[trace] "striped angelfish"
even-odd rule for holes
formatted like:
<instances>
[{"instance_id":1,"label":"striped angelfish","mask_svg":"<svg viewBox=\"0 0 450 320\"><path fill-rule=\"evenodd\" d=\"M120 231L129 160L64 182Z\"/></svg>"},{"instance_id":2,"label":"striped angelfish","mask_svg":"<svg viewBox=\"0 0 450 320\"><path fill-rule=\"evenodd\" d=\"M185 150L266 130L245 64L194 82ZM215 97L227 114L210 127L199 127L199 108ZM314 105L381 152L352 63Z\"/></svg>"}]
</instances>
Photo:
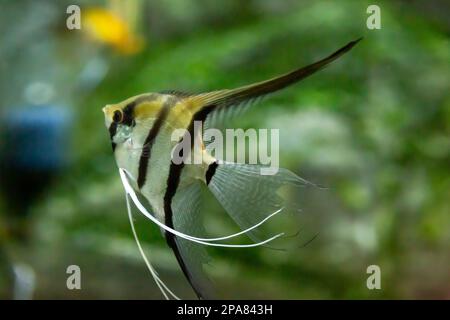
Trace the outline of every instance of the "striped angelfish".
<instances>
[{"instance_id":1,"label":"striped angelfish","mask_svg":"<svg viewBox=\"0 0 450 320\"><path fill-rule=\"evenodd\" d=\"M293 173L285 169L279 169L275 175L260 175L260 165L220 162L207 152L202 139L202 132L194 132L194 123L198 121L207 123L218 113L224 113L233 110L258 98L282 89L307 77L329 64L351 49L359 40L349 43L329 56L315 63L271 79L231 90L227 89L198 94L190 94L173 91L158 93L147 93L135 96L117 104L111 104L104 107L105 123L109 131L113 150L118 167L124 170L132 188L147 200L155 218L166 226L189 235L199 235L202 231L202 223L199 217L201 189L206 186L241 229L248 229L284 206L283 200L276 192L283 185L304 185L305 181ZM209 297L209 287L206 277L201 270L206 257L202 247L163 229L164 235L169 246L173 251L184 274L199 298ZM184 135L177 141L172 141L172 133L177 129L185 129L190 136L191 151L201 153L202 164L189 164L172 161L172 153L183 144ZM182 157L190 156L185 147L181 152ZM253 239L258 239L253 230L248 235ZM194 142L203 147L193 149Z\"/></svg>"}]
</instances>

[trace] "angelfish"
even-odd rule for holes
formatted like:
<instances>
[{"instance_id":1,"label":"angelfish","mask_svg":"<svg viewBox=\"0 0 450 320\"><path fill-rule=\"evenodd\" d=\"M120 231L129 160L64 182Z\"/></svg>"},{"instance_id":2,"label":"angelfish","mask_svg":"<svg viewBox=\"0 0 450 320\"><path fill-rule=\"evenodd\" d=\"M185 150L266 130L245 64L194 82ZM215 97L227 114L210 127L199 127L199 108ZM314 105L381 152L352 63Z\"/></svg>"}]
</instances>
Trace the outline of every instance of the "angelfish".
<instances>
[{"instance_id":1,"label":"angelfish","mask_svg":"<svg viewBox=\"0 0 450 320\"><path fill-rule=\"evenodd\" d=\"M169 91L158 93L147 93L132 97L120 103L107 105L103 109L106 127L108 128L114 154L118 167L126 171L131 187L146 198L156 218L170 228L192 235L198 234L203 229L199 214L199 206L202 184L210 190L234 221L243 229L247 229L283 206L283 200L276 192L282 185L304 185L305 181L287 169L279 169L275 175L260 175L260 165L218 162L205 148L192 148L197 138L197 145L204 146L202 132L194 132L194 123L198 121L207 123L218 113L227 113L258 98L282 89L311 75L349 51L360 39L349 43L324 59L307 66L268 80L230 90L226 89L197 94ZM206 278L201 270L205 255L201 247L170 232L164 231L167 243L173 251L184 274L199 298L206 298L209 291ZM191 152L199 152L202 160L200 164L186 164L172 161L173 153L178 147L182 157L189 157ZM178 141L172 141L172 133L177 129L183 129L193 138L189 140L192 145L188 153L185 148L180 149L185 140L183 135ZM256 233L248 233L253 239L257 238Z\"/></svg>"}]
</instances>

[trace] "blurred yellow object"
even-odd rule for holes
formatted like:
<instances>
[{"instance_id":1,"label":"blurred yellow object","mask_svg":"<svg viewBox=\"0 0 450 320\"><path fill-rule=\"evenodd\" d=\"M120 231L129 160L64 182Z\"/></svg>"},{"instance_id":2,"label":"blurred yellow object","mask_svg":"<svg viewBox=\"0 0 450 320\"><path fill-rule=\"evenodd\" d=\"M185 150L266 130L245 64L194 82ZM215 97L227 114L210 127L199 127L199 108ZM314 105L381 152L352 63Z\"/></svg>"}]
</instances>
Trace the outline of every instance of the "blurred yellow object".
<instances>
[{"instance_id":1,"label":"blurred yellow object","mask_svg":"<svg viewBox=\"0 0 450 320\"><path fill-rule=\"evenodd\" d=\"M131 31L128 23L118 15L109 10L101 8L88 8L82 15L82 30L86 31L90 37L96 41L112 46L119 52L123 54L133 54L139 52L143 47L144 42L142 38L135 34Z\"/></svg>"}]
</instances>

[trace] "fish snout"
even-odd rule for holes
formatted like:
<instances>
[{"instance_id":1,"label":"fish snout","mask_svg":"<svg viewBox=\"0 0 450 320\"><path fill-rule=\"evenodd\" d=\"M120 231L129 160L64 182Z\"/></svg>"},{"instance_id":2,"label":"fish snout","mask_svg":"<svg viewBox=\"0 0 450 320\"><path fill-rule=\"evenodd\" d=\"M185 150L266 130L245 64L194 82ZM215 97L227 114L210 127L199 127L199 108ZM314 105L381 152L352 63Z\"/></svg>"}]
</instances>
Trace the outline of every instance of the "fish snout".
<instances>
[{"instance_id":1,"label":"fish snout","mask_svg":"<svg viewBox=\"0 0 450 320\"><path fill-rule=\"evenodd\" d=\"M109 109L110 109L110 105L106 105L106 106L102 108L103 113L106 115L107 114Z\"/></svg>"}]
</instances>

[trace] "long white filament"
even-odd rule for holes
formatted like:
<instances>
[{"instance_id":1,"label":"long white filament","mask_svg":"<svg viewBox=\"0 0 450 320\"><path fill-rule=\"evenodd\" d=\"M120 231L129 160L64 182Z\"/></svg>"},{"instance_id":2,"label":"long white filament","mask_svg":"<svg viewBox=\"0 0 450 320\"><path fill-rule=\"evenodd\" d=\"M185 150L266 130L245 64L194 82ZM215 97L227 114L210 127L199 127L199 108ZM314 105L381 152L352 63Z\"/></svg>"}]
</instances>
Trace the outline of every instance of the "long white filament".
<instances>
[{"instance_id":1,"label":"long white filament","mask_svg":"<svg viewBox=\"0 0 450 320\"><path fill-rule=\"evenodd\" d=\"M226 236L215 238L198 238L207 241L217 241L224 240L239 236L248 232L258 227L277 214L281 212L284 208L285 207L283 207L278 210L274 212L262 220L258 223L249 228L248 228L237 233Z\"/></svg>"},{"instance_id":2,"label":"long white filament","mask_svg":"<svg viewBox=\"0 0 450 320\"><path fill-rule=\"evenodd\" d=\"M145 262L147 267L156 283L161 292L164 296L166 300L170 300L166 292L167 291L174 299L180 300L180 298L173 293L159 277L156 271L152 266L147 257L141 245L137 234L134 225L131 208L129 200L128 194L126 194L126 201L128 213L129 220L134 238L137 245L140 253Z\"/></svg>"},{"instance_id":3,"label":"long white filament","mask_svg":"<svg viewBox=\"0 0 450 320\"><path fill-rule=\"evenodd\" d=\"M262 224L269 219L280 212L283 208L280 209L270 215L257 224L245 230L231 235L218 238L200 238L191 236L180 232L174 229L169 227L157 220L154 216L149 213L146 209L140 202L135 192L129 183L124 169L119 168L119 173L124 187L127 195L129 195L140 212L160 227L169 232L175 235L190 241L209 246L224 247L244 248L261 246L278 238L284 235L283 232L263 241L257 243L236 245L231 244L211 243L210 242L227 239L241 235L257 227Z\"/></svg>"}]
</instances>

